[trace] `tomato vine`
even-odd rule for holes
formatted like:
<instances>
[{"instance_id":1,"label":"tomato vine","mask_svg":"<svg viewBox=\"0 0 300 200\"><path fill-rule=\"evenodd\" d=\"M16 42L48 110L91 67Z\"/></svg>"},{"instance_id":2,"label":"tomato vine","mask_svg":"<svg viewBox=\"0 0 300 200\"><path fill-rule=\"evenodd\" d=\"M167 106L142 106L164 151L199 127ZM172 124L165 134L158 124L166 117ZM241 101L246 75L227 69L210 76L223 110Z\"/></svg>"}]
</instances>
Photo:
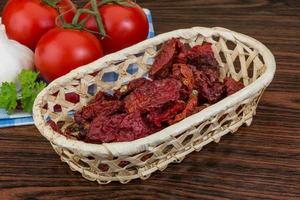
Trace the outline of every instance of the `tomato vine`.
<instances>
[{"instance_id":1,"label":"tomato vine","mask_svg":"<svg viewBox=\"0 0 300 200\"><path fill-rule=\"evenodd\" d=\"M61 0L42 0L44 3L56 9L60 14L59 15L59 19L62 24L60 25L64 28L76 29L83 30L90 32L94 34L98 34L102 37L100 38L105 38L106 36L106 32L103 23L102 18L98 10L98 8L104 5L109 4L116 4L121 6L130 7L135 7L126 0L103 0L98 2L97 0L90 0L91 7L90 9L86 8L81 8L77 10L75 15L72 21L72 23L66 23L63 17L64 13L61 13L57 5ZM84 24L86 21L90 16L94 16L98 27L98 32L91 31L84 28ZM80 16L83 14L87 14L89 15L79 22Z\"/></svg>"}]
</instances>

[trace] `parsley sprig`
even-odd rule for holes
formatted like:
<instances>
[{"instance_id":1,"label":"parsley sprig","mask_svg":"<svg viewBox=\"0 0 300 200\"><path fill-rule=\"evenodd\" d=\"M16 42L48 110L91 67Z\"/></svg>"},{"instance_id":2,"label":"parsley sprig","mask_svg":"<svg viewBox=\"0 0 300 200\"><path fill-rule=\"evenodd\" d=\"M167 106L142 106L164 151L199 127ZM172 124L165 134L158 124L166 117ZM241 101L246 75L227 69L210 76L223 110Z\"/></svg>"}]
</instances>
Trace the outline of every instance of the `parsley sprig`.
<instances>
[{"instance_id":1,"label":"parsley sprig","mask_svg":"<svg viewBox=\"0 0 300 200\"><path fill-rule=\"evenodd\" d=\"M19 101L21 102L21 106L24 112L32 112L32 109L34 101L36 97L41 90L46 87L46 83L37 80L39 73L28 70L22 70L18 77L18 82L20 83L21 89L21 98L18 100L17 88L15 83L11 82L11 83L6 82L2 83L1 87L0 88L0 108L5 108L10 115L17 107Z\"/></svg>"},{"instance_id":2,"label":"parsley sprig","mask_svg":"<svg viewBox=\"0 0 300 200\"><path fill-rule=\"evenodd\" d=\"M13 83L4 82L1 87L0 92L0 108L5 108L10 114L17 106L17 98L16 85L17 84Z\"/></svg>"}]
</instances>

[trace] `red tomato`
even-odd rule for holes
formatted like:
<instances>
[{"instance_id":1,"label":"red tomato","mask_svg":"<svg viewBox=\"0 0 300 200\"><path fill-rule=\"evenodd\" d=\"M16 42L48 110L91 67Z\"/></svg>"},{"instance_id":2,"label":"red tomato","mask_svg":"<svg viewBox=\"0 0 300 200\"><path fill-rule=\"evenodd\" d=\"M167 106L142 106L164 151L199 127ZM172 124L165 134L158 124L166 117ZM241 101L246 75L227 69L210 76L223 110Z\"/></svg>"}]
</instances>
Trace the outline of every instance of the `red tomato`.
<instances>
[{"instance_id":1,"label":"red tomato","mask_svg":"<svg viewBox=\"0 0 300 200\"><path fill-rule=\"evenodd\" d=\"M3 24L5 25L7 34L9 38L16 40L34 50L38 41L41 37L45 33L56 26L56 20L59 14L56 9L46 4L41 0L9 0L4 9L2 15ZM75 13L75 7L71 0L62 0L58 5L61 13L65 13L64 18L67 22L71 21Z\"/></svg>"},{"instance_id":2,"label":"red tomato","mask_svg":"<svg viewBox=\"0 0 300 200\"><path fill-rule=\"evenodd\" d=\"M100 14L102 18L106 33L107 33L107 37L101 41L104 49L105 54L111 53L133 45L146 39L149 31L149 25L145 14L141 7L134 3L130 1L128 2L135 7L127 7L114 4L106 4L102 6L98 9ZM94 17L90 16L85 25L87 29L94 31L98 31L97 23ZM87 16L86 14L81 15L81 20ZM90 8L90 2L84 8Z\"/></svg>"},{"instance_id":3,"label":"red tomato","mask_svg":"<svg viewBox=\"0 0 300 200\"><path fill-rule=\"evenodd\" d=\"M57 78L66 74L72 70L78 67L89 63L103 56L102 46L96 36L87 32L78 30L70 29L66 29L56 28L47 32L40 40L37 45L35 53L35 62L37 69L44 78L49 82Z\"/></svg>"}]
</instances>

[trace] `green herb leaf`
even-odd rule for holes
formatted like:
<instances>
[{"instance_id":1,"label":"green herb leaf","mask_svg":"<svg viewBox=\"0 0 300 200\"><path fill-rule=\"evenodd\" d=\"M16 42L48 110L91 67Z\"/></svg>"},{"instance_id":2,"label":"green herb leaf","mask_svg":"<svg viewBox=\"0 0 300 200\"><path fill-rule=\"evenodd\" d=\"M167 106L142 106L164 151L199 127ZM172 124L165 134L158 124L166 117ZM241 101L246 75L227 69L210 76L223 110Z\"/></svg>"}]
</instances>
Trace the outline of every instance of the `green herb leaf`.
<instances>
[{"instance_id":1,"label":"green herb leaf","mask_svg":"<svg viewBox=\"0 0 300 200\"><path fill-rule=\"evenodd\" d=\"M16 84L14 83L3 82L0 88L0 108L5 108L3 109L7 110L8 114L11 114L13 110L17 107L17 93Z\"/></svg>"},{"instance_id":2,"label":"green herb leaf","mask_svg":"<svg viewBox=\"0 0 300 200\"><path fill-rule=\"evenodd\" d=\"M22 91L22 96L21 100L23 111L28 112L32 112L32 109L34 101L38 94L42 89L46 87L46 83L39 81L41 82L37 82L36 80L39 74L38 73L27 70L22 70L22 71L18 77L21 85Z\"/></svg>"},{"instance_id":3,"label":"green herb leaf","mask_svg":"<svg viewBox=\"0 0 300 200\"><path fill-rule=\"evenodd\" d=\"M22 95L21 96L21 102L23 110L23 111L28 112L32 112L32 109L34 101L38 94L42 89L46 87L46 83L45 83L41 81L37 82L36 80L37 80L39 74L35 72L28 70L22 70L18 77L19 83L20 81ZM5 82L1 84L0 91L0 108L4 108L10 115L16 108L18 103L17 102L18 99L17 94L16 84L12 82L11 83Z\"/></svg>"}]
</instances>

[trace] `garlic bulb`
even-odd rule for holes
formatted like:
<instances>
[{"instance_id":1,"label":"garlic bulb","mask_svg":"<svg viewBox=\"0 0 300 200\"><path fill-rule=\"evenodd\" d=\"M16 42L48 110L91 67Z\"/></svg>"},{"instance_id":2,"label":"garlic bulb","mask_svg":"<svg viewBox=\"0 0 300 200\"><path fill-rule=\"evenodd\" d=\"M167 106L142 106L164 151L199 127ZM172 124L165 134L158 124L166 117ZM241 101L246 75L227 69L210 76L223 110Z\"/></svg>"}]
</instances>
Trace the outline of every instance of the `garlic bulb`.
<instances>
[{"instance_id":1,"label":"garlic bulb","mask_svg":"<svg viewBox=\"0 0 300 200\"><path fill-rule=\"evenodd\" d=\"M16 41L12 40L9 39L6 34L5 27L1 22L1 17L0 19L0 87L3 82L16 82L16 80L19 74L22 70L23 69L33 69L34 67L34 53L27 47L23 45Z\"/></svg>"}]
</instances>

